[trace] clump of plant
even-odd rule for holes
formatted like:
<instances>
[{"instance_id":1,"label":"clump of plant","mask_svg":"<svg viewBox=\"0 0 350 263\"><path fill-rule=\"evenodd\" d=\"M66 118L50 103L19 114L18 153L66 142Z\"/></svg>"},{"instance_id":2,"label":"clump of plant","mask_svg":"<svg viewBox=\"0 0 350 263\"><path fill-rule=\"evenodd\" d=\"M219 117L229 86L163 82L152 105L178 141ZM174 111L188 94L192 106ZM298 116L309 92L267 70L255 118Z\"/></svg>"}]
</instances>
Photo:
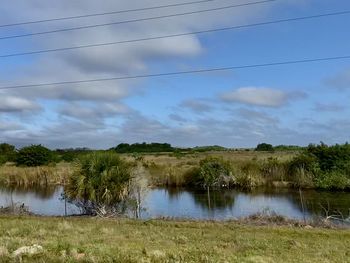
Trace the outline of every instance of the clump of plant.
<instances>
[{"instance_id":1,"label":"clump of plant","mask_svg":"<svg viewBox=\"0 0 350 263\"><path fill-rule=\"evenodd\" d=\"M263 182L263 181L261 169L261 164L256 160L251 160L253 161L249 161L240 163L238 168L234 174L234 184L239 187L248 190L250 190L264 183Z\"/></svg>"},{"instance_id":2,"label":"clump of plant","mask_svg":"<svg viewBox=\"0 0 350 263\"><path fill-rule=\"evenodd\" d=\"M322 173L315 179L315 183L318 188L344 190L350 188L350 178L347 176L342 172L335 170L336 171L331 171L326 173Z\"/></svg>"},{"instance_id":3,"label":"clump of plant","mask_svg":"<svg viewBox=\"0 0 350 263\"><path fill-rule=\"evenodd\" d=\"M81 158L76 165L76 170L70 177L65 189L67 197L83 209L85 213L91 214L108 213L110 212L115 213L119 212L124 209L125 202L128 196L129 184L131 180L131 164L120 158L116 153L106 152L100 152L87 155Z\"/></svg>"},{"instance_id":4,"label":"clump of plant","mask_svg":"<svg viewBox=\"0 0 350 263\"><path fill-rule=\"evenodd\" d=\"M221 158L215 157L208 157L200 161L199 169L196 181L197 184L206 188L217 187L229 187L232 182L233 178L232 173L232 168L229 162L226 161Z\"/></svg>"},{"instance_id":5,"label":"clump of plant","mask_svg":"<svg viewBox=\"0 0 350 263\"><path fill-rule=\"evenodd\" d=\"M319 145L309 145L305 151L294 158L289 165L289 172L294 178L299 187L309 187L316 186L317 188L330 189L350 189L350 146L349 144L329 146L321 142Z\"/></svg>"},{"instance_id":6,"label":"clump of plant","mask_svg":"<svg viewBox=\"0 0 350 263\"><path fill-rule=\"evenodd\" d=\"M54 162L55 161L55 157L52 151L45 147L41 145L30 145L32 146L25 147L21 149L17 152L15 161L17 166L21 166L34 167L38 166L47 165Z\"/></svg>"},{"instance_id":7,"label":"clump of plant","mask_svg":"<svg viewBox=\"0 0 350 263\"><path fill-rule=\"evenodd\" d=\"M305 152L298 155L291 160L288 165L288 172L290 177L293 181L295 186L304 188L305 187L312 187L314 184L314 179L316 176L320 171L319 165L316 157L312 155Z\"/></svg>"},{"instance_id":8,"label":"clump of plant","mask_svg":"<svg viewBox=\"0 0 350 263\"><path fill-rule=\"evenodd\" d=\"M4 164L7 162L11 162L15 160L16 151L15 146L5 143L1 143L0 146L0 165Z\"/></svg>"}]
</instances>

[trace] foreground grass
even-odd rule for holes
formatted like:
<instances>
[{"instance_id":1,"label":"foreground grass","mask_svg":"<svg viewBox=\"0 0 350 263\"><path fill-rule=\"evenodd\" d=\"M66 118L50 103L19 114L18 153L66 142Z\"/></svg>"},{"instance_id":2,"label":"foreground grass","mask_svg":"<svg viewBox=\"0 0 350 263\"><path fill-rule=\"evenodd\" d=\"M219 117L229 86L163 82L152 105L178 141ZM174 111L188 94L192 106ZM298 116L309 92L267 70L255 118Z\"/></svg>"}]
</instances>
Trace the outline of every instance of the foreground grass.
<instances>
[{"instance_id":1,"label":"foreground grass","mask_svg":"<svg viewBox=\"0 0 350 263\"><path fill-rule=\"evenodd\" d=\"M19 259L11 258L11 253L22 246L41 245L44 249L43 253L29 257L23 257L23 262L167 262L310 262L350 262L350 231L346 230L312 229L307 229L288 227L265 227L242 225L237 223L185 222L155 220L143 222L124 219L116 220L110 220L90 218L46 218L1 216L0 221L0 262L14 262Z\"/></svg>"}]
</instances>

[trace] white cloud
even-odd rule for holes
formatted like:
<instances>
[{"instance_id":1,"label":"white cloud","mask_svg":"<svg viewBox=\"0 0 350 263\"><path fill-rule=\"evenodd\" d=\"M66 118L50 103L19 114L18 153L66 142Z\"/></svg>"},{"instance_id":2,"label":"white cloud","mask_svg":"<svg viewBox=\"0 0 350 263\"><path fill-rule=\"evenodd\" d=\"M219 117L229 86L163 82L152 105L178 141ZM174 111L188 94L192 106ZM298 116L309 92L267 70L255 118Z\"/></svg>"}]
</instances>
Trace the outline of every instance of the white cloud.
<instances>
[{"instance_id":1,"label":"white cloud","mask_svg":"<svg viewBox=\"0 0 350 263\"><path fill-rule=\"evenodd\" d=\"M5 95L4 94L0 94L1 95L0 100L0 112L19 112L37 110L41 107L40 106L34 102L30 100L18 97Z\"/></svg>"},{"instance_id":2,"label":"white cloud","mask_svg":"<svg viewBox=\"0 0 350 263\"><path fill-rule=\"evenodd\" d=\"M222 100L228 102L237 102L245 104L252 105L268 107L280 107L284 106L288 103L290 99L302 96L302 93L290 93L275 89L269 88L247 87L244 87L222 94L221 97Z\"/></svg>"}]
</instances>

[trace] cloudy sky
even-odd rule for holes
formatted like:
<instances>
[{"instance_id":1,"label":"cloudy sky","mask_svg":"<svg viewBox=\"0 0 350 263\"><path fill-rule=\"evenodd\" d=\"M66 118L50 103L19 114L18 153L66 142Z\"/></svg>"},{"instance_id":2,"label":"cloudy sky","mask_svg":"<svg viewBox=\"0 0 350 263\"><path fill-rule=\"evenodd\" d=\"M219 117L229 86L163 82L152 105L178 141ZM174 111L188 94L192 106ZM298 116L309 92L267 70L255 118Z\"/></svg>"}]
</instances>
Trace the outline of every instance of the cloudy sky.
<instances>
[{"instance_id":1,"label":"cloudy sky","mask_svg":"<svg viewBox=\"0 0 350 263\"><path fill-rule=\"evenodd\" d=\"M196 35L191 35L138 42L22 56L2 57L10 54L153 37L270 21L275 20L350 10L350 2L346 0L277 0L264 3L188 15L46 34L12 38L8 37L89 25L101 24L176 14L255 2L259 0L215 0L203 3L136 12L128 12L109 15L7 27L0 27L0 142L5 141L19 146L40 143L52 148L81 147L108 148L123 142L168 142L176 146L219 145L230 147L251 147L260 142L306 145L311 142L341 143L349 140L350 120L350 59L310 63L241 69L217 72L160 77L8 89L2 89L10 86L143 75L221 67L225 67L285 61L350 55L349 14ZM187 1L153 0L67 0L55 1L33 0L12 0L0 6L0 25L39 20L181 3Z\"/></svg>"}]
</instances>

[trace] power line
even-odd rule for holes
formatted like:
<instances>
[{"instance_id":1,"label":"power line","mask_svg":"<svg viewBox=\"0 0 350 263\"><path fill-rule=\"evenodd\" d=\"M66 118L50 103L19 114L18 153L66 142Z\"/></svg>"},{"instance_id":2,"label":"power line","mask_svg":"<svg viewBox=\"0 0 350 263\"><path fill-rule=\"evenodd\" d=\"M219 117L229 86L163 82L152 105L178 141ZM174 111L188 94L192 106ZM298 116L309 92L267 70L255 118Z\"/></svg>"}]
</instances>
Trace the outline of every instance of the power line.
<instances>
[{"instance_id":1,"label":"power line","mask_svg":"<svg viewBox=\"0 0 350 263\"><path fill-rule=\"evenodd\" d=\"M275 66L295 64L308 63L315 62L332 61L339 60L350 59L350 55L343 56L328 57L307 59L298 60L294 60L275 62L266 63L235 66L212 68L184 71L171 72L150 74L140 75L135 75L115 77L95 79L82 80L68 81L57 82L34 84L29 84L10 86L6 86L0 87L0 90L16 89L25 88L42 87L58 85L76 84L87 83L101 82L119 80L125 80L147 78L151 78L168 76L172 76L203 73L223 71L233 70L240 69L257 68Z\"/></svg>"},{"instance_id":2,"label":"power line","mask_svg":"<svg viewBox=\"0 0 350 263\"><path fill-rule=\"evenodd\" d=\"M208 12L217 11L234 8L254 5L267 3L277 1L279 0L262 0L264 1L259 1L246 3L242 4L230 5L226 6L200 10L188 12L172 14L153 17L144 18L128 20L113 22L100 24L96 24L84 26L75 27L60 29L33 33L14 35L10 36L0 37L0 41L1 40L26 37L31 36L43 35L48 34L62 32L72 31L85 29L92 28L103 27L112 25L116 25L137 22L155 20L174 17L190 15Z\"/></svg>"},{"instance_id":3,"label":"power line","mask_svg":"<svg viewBox=\"0 0 350 263\"><path fill-rule=\"evenodd\" d=\"M312 19L332 16L336 16L341 15L350 14L350 11L343 11L341 12L329 13L323 14L300 17L275 20L264 22L227 27L190 32L184 33L172 34L160 36L141 38L137 39L125 40L113 42L85 45L70 47L52 49L33 51L0 55L0 58L14 57L17 56L32 55L36 54L53 52L74 50L79 49L95 47L114 45L121 44L139 42L153 40L168 38L178 37L182 36L209 33L224 31L239 29L260 26L296 21Z\"/></svg>"},{"instance_id":4,"label":"power line","mask_svg":"<svg viewBox=\"0 0 350 263\"><path fill-rule=\"evenodd\" d=\"M24 25L41 23L48 22L67 20L77 19L84 18L101 16L117 14L133 12L144 11L160 9L172 7L184 6L196 4L212 2L216 1L218 0L200 0L202 1L197 1L181 3L172 4L157 6L140 8L132 9L121 10L108 12L99 13L95 13L82 15L71 16L65 17L55 18L39 20L20 22L10 24L6 24L0 25L0 28Z\"/></svg>"}]
</instances>

